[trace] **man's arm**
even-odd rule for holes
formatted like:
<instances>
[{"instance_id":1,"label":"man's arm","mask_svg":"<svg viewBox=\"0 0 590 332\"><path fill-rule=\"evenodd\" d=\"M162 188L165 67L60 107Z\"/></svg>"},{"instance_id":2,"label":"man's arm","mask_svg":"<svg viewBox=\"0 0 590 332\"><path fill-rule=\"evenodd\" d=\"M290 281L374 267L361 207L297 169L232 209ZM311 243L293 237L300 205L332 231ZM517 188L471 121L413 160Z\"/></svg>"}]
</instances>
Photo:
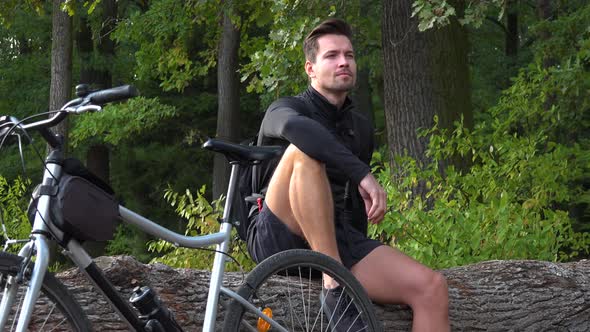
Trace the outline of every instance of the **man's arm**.
<instances>
[{"instance_id":1,"label":"man's arm","mask_svg":"<svg viewBox=\"0 0 590 332\"><path fill-rule=\"evenodd\" d=\"M339 169L357 184L370 172L369 166L362 161L343 145L322 125L318 122L297 112L297 111L285 106L271 106L265 115L262 127L262 133L264 136L280 138L288 141L309 156L324 163L329 166L334 167Z\"/></svg>"}]
</instances>

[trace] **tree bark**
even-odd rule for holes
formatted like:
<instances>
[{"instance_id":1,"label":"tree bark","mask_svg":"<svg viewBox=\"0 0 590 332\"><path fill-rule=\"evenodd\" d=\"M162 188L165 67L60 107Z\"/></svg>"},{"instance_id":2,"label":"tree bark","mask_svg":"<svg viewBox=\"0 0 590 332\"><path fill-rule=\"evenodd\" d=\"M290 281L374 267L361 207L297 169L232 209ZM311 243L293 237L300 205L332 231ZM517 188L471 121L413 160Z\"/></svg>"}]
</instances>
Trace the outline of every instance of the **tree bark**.
<instances>
[{"instance_id":1,"label":"tree bark","mask_svg":"<svg viewBox=\"0 0 590 332\"><path fill-rule=\"evenodd\" d=\"M372 100L372 87L370 81L370 75L371 73L368 64L363 65L359 65L358 60L367 57L370 52L370 50L366 47L355 48L358 67L359 66L356 85L353 95L354 100L355 100L359 110L364 114L373 126L375 126L375 119L374 108ZM360 1L356 14L360 17L370 12L370 7L379 5L370 1ZM355 26L353 33L353 44L357 46L363 42L358 38L364 38L361 33L361 30L359 26Z\"/></svg>"},{"instance_id":2,"label":"tree bark","mask_svg":"<svg viewBox=\"0 0 590 332\"><path fill-rule=\"evenodd\" d=\"M99 7L102 11L102 22L100 30L93 34L87 18L81 14L78 32L76 36L78 51L81 57L80 76L80 83L91 84L94 88L103 89L112 87L112 78L111 69L107 67L96 67L92 60L95 53L99 55L105 63L111 63L115 50L114 42L110 37L110 33L114 28L117 15L117 6L115 0L102 0ZM105 144L96 143L91 145L88 149L86 155L86 165L89 170L105 182L110 184L110 148ZM83 245L92 257L104 254L106 244L102 242L87 241Z\"/></svg>"},{"instance_id":3,"label":"tree bark","mask_svg":"<svg viewBox=\"0 0 590 332\"><path fill-rule=\"evenodd\" d=\"M555 19L553 4L553 0L537 0L537 14L538 18L542 21L546 20L549 21ZM539 36L541 40L548 40L551 36L551 32L546 26L538 31ZM548 56L543 59L543 67L548 68L556 64L556 60ZM548 106L547 109L551 106Z\"/></svg>"},{"instance_id":4,"label":"tree bark","mask_svg":"<svg viewBox=\"0 0 590 332\"><path fill-rule=\"evenodd\" d=\"M51 61L51 77L49 103L49 110L59 110L71 97L72 75L71 67L72 69L72 21L67 12L62 11L61 8L64 2L63 0L53 0L52 15L52 38ZM54 132L63 136L67 140L68 123L67 118L54 128ZM67 141L64 147L67 147Z\"/></svg>"},{"instance_id":5,"label":"tree bark","mask_svg":"<svg viewBox=\"0 0 590 332\"><path fill-rule=\"evenodd\" d=\"M114 28L114 24L117 14L117 5L115 0L101 0L103 22L102 27L98 34L98 38L96 45L98 53L106 63L110 63L114 57L115 49L114 41L110 37L110 33ZM89 170L98 176L107 183L110 183L110 148L105 144L94 144L88 149L86 157L86 163ZM95 84L97 88L104 89L112 87L112 76L111 69L107 67L99 68L92 68L86 63L86 71L91 83ZM81 78L85 75L82 70Z\"/></svg>"},{"instance_id":6,"label":"tree bark","mask_svg":"<svg viewBox=\"0 0 590 332\"><path fill-rule=\"evenodd\" d=\"M238 52L240 44L240 32L237 26L232 22L231 18L233 5L231 0L224 2L224 11L222 21L222 35L219 43L218 56L217 76L218 88L218 112L216 137L236 142L238 138L239 104L239 78L237 73L238 67ZM226 192L229 178L229 172L230 168L226 159L220 154L216 154L214 161L213 182L213 199L217 199L221 195Z\"/></svg>"},{"instance_id":7,"label":"tree bark","mask_svg":"<svg viewBox=\"0 0 590 332\"><path fill-rule=\"evenodd\" d=\"M538 261L490 261L441 271L447 278L449 286L451 326L453 331L588 331L590 327L590 260L584 260L573 263L554 263ZM210 272L187 269L174 269L161 264L143 264L128 256L102 257L95 260L122 295L123 299L128 299L134 286L147 285L154 288L186 331L199 331L203 321ZM128 327L119 320L102 296L98 295L77 269L71 269L58 275L81 303L97 331L127 331ZM377 313L384 326L384 331L410 331L412 315L410 308L402 305L376 305ZM226 273L225 286L235 289L242 283L242 273ZM223 318L223 307L218 315L218 331ZM274 292L271 288L261 292Z\"/></svg>"},{"instance_id":8,"label":"tree bark","mask_svg":"<svg viewBox=\"0 0 590 332\"><path fill-rule=\"evenodd\" d=\"M441 127L448 128L463 115L466 126L472 126L472 111L468 62L467 58L468 44L466 32L455 19L445 28L435 29L419 33L417 18L411 18L413 0L399 0L397 1L383 1L382 32L382 42L384 65L384 107L389 148L392 155L408 155L422 162L427 161L425 155L427 139L418 137L416 131L420 128L432 127L434 115L438 115Z\"/></svg>"},{"instance_id":9,"label":"tree bark","mask_svg":"<svg viewBox=\"0 0 590 332\"><path fill-rule=\"evenodd\" d=\"M547 20L547 21L555 19L555 14L553 6L554 6L553 1L549 0L537 0L537 15L540 20ZM551 110L552 106L556 103L556 97L554 93L551 93L546 96L544 103L544 109L547 111ZM557 64L557 61L552 57L546 54L543 59L543 68L549 68ZM541 28L543 29L539 29L538 33L541 40L547 40L551 38L551 31L546 27Z\"/></svg>"},{"instance_id":10,"label":"tree bark","mask_svg":"<svg viewBox=\"0 0 590 332\"><path fill-rule=\"evenodd\" d=\"M505 50L505 55L509 57L514 57L518 54L519 42L518 17L518 6L517 0L511 0L506 3L507 8L506 21L506 27Z\"/></svg>"},{"instance_id":11,"label":"tree bark","mask_svg":"<svg viewBox=\"0 0 590 332\"><path fill-rule=\"evenodd\" d=\"M553 18L554 11L553 8L553 1L551 0L537 0L537 14L540 20L549 20Z\"/></svg>"},{"instance_id":12,"label":"tree bark","mask_svg":"<svg viewBox=\"0 0 590 332\"><path fill-rule=\"evenodd\" d=\"M81 59L80 76L80 83L90 84L99 89L104 89L112 87L112 77L111 68L106 66L97 65L93 59L94 55L98 54L102 63L110 64L115 53L115 43L110 37L110 33L114 29L117 16L117 5L115 0L104 0L100 2L100 8L102 20L101 27L98 31L93 31L89 24L88 19L84 14L80 14L78 31L76 35L76 41L79 55Z\"/></svg>"},{"instance_id":13,"label":"tree bark","mask_svg":"<svg viewBox=\"0 0 590 332\"><path fill-rule=\"evenodd\" d=\"M365 115L372 125L376 124L375 123L374 118L375 118L374 113L372 99L371 101L372 96L370 82L370 73L367 67L359 70L357 78L357 87L353 97L355 98L361 112Z\"/></svg>"},{"instance_id":14,"label":"tree bark","mask_svg":"<svg viewBox=\"0 0 590 332\"><path fill-rule=\"evenodd\" d=\"M84 15L81 14L78 20L78 25L76 33L76 46L78 55L80 62L79 84L92 84L96 78L95 72L91 66L92 56L94 50L91 27L89 25L88 18Z\"/></svg>"}]
</instances>

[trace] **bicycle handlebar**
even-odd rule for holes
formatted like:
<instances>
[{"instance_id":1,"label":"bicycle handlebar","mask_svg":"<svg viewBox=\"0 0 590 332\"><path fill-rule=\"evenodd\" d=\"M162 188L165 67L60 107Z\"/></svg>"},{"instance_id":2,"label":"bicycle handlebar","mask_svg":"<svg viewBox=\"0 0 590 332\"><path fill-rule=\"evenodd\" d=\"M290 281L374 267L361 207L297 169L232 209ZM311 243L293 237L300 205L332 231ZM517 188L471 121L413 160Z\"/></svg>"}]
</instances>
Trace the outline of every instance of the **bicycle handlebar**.
<instances>
[{"instance_id":1,"label":"bicycle handlebar","mask_svg":"<svg viewBox=\"0 0 590 332\"><path fill-rule=\"evenodd\" d=\"M0 138L10 132L19 123L18 127L23 130L30 130L32 129L40 131L45 140L52 146L58 143L48 129L55 126L65 119L69 113L80 113L88 111L95 111L100 110L100 106L108 103L122 100L138 96L138 91L134 86L128 85L124 85L118 87L102 90L92 92L82 97L74 99L65 104L57 113L50 118L26 124L20 124L19 120L10 116L0 116Z\"/></svg>"},{"instance_id":2,"label":"bicycle handlebar","mask_svg":"<svg viewBox=\"0 0 590 332\"><path fill-rule=\"evenodd\" d=\"M92 104L97 105L101 105L112 102L126 99L134 97L138 95L138 90L134 86L128 85L124 85L117 87L93 92L87 95L84 99L88 100Z\"/></svg>"}]
</instances>

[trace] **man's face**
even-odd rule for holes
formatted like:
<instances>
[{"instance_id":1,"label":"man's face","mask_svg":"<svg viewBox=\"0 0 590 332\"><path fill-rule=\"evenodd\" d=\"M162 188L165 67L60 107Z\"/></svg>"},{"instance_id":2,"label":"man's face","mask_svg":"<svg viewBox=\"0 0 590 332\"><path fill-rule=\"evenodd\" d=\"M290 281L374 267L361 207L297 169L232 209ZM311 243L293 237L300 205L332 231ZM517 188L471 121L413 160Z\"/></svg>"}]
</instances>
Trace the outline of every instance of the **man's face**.
<instances>
[{"instance_id":1,"label":"man's face","mask_svg":"<svg viewBox=\"0 0 590 332\"><path fill-rule=\"evenodd\" d=\"M317 39L318 49L315 63L307 61L306 66L306 70L312 81L312 86L320 92L329 92L334 93L347 92L354 87L356 78L356 64L354 56L354 52L350 41L346 36L340 35L325 35Z\"/></svg>"}]
</instances>

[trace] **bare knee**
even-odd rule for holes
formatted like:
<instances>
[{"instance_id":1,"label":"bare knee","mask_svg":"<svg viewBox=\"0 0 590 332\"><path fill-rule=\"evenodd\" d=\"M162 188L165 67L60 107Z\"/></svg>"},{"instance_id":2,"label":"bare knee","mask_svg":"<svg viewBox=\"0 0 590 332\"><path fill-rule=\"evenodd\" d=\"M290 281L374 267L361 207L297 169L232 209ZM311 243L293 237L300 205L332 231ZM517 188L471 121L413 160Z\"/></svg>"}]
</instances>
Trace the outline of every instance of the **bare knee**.
<instances>
[{"instance_id":1,"label":"bare knee","mask_svg":"<svg viewBox=\"0 0 590 332\"><path fill-rule=\"evenodd\" d=\"M447 281L443 274L439 272L434 272L433 274L431 286L432 286L432 292L433 294L442 295L448 296L448 286Z\"/></svg>"},{"instance_id":2,"label":"bare knee","mask_svg":"<svg viewBox=\"0 0 590 332\"><path fill-rule=\"evenodd\" d=\"M425 277L421 286L420 293L415 302L418 306L440 307L444 307L448 306L448 287L446 279L440 272L432 271L429 275Z\"/></svg>"},{"instance_id":3,"label":"bare knee","mask_svg":"<svg viewBox=\"0 0 590 332\"><path fill-rule=\"evenodd\" d=\"M307 173L316 173L325 174L325 165L319 161L313 158L306 154L294 145L291 143L285 151L283 157L290 158L293 162L293 172L299 172L303 171Z\"/></svg>"}]
</instances>

